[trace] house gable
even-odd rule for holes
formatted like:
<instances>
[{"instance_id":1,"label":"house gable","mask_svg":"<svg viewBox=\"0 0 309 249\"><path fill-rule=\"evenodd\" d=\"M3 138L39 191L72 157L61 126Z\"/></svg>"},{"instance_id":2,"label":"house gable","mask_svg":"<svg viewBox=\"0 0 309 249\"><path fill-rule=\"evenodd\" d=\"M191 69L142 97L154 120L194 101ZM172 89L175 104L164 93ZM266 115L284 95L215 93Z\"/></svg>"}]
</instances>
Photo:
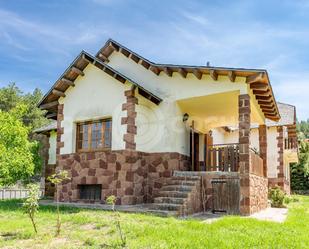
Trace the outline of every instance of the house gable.
<instances>
[{"instance_id":1,"label":"house gable","mask_svg":"<svg viewBox=\"0 0 309 249\"><path fill-rule=\"evenodd\" d=\"M214 83L220 83L220 79L227 78L230 83L237 82L238 78L242 78L242 81L248 85L260 108L265 117L275 121L279 119L280 115L278 109L272 90L266 70L254 69L226 68L219 67L201 66L174 65L170 64L158 64L150 61L139 55L113 40L109 39L103 47L97 54L96 57L117 68L128 75L128 70L123 71L124 67L120 68L119 64L115 63L114 54L120 54L135 64L148 71L155 76L160 76L160 81L165 81L162 77L163 75L169 78L173 78L178 76L183 79L187 79L191 82L193 78L204 81L206 79Z\"/></svg>"}]
</instances>

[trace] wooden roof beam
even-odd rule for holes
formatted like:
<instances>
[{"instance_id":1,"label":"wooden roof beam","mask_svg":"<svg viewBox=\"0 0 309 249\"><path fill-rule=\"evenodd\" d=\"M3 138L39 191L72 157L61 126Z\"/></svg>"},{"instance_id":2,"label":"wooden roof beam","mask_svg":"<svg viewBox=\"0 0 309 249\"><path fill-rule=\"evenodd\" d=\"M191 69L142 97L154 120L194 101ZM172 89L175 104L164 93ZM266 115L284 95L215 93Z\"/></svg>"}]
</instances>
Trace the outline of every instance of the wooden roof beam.
<instances>
[{"instance_id":1,"label":"wooden roof beam","mask_svg":"<svg viewBox=\"0 0 309 249\"><path fill-rule=\"evenodd\" d=\"M62 78L61 81L67 85L74 87L75 86L74 82L68 79L64 78Z\"/></svg>"},{"instance_id":2,"label":"wooden roof beam","mask_svg":"<svg viewBox=\"0 0 309 249\"><path fill-rule=\"evenodd\" d=\"M258 104L262 105L266 105L269 104L269 105L273 103L273 101L271 100L266 100L268 101L264 100L258 100Z\"/></svg>"},{"instance_id":3,"label":"wooden roof beam","mask_svg":"<svg viewBox=\"0 0 309 249\"><path fill-rule=\"evenodd\" d=\"M251 83L250 86L251 89L256 90L261 90L265 91L269 89L268 84L262 83Z\"/></svg>"},{"instance_id":4,"label":"wooden roof beam","mask_svg":"<svg viewBox=\"0 0 309 249\"><path fill-rule=\"evenodd\" d=\"M82 76L84 76L84 72L80 69L74 66L71 68L72 71Z\"/></svg>"},{"instance_id":5,"label":"wooden roof beam","mask_svg":"<svg viewBox=\"0 0 309 249\"><path fill-rule=\"evenodd\" d=\"M214 70L212 69L208 71L210 72L209 73L211 77L214 81L217 81L218 77L218 73Z\"/></svg>"},{"instance_id":6,"label":"wooden roof beam","mask_svg":"<svg viewBox=\"0 0 309 249\"><path fill-rule=\"evenodd\" d=\"M108 57L101 53L100 52L99 57L105 61L103 62L109 63L109 61Z\"/></svg>"},{"instance_id":7,"label":"wooden roof beam","mask_svg":"<svg viewBox=\"0 0 309 249\"><path fill-rule=\"evenodd\" d=\"M52 92L54 95L61 97L65 97L65 93L56 89L53 89Z\"/></svg>"},{"instance_id":8,"label":"wooden roof beam","mask_svg":"<svg viewBox=\"0 0 309 249\"><path fill-rule=\"evenodd\" d=\"M193 69L193 73L197 79L201 80L203 73L197 69Z\"/></svg>"},{"instance_id":9,"label":"wooden roof beam","mask_svg":"<svg viewBox=\"0 0 309 249\"><path fill-rule=\"evenodd\" d=\"M163 69L166 74L170 77L172 77L173 72L170 68L166 67L163 68L165 69Z\"/></svg>"},{"instance_id":10,"label":"wooden roof beam","mask_svg":"<svg viewBox=\"0 0 309 249\"><path fill-rule=\"evenodd\" d=\"M52 101L54 102L50 102L45 104L40 105L40 109L49 109L57 106L58 105L58 101Z\"/></svg>"},{"instance_id":11,"label":"wooden roof beam","mask_svg":"<svg viewBox=\"0 0 309 249\"><path fill-rule=\"evenodd\" d=\"M111 41L108 46L113 50L116 51L118 51L118 49Z\"/></svg>"},{"instance_id":12,"label":"wooden roof beam","mask_svg":"<svg viewBox=\"0 0 309 249\"><path fill-rule=\"evenodd\" d=\"M228 76L231 82L235 82L236 76L235 72L233 71L229 71L228 74Z\"/></svg>"},{"instance_id":13,"label":"wooden roof beam","mask_svg":"<svg viewBox=\"0 0 309 249\"><path fill-rule=\"evenodd\" d=\"M273 97L270 95L266 96L262 96L259 95L255 96L257 100L269 100Z\"/></svg>"},{"instance_id":14,"label":"wooden roof beam","mask_svg":"<svg viewBox=\"0 0 309 249\"><path fill-rule=\"evenodd\" d=\"M45 116L47 119L57 117L57 113L50 113Z\"/></svg>"},{"instance_id":15,"label":"wooden roof beam","mask_svg":"<svg viewBox=\"0 0 309 249\"><path fill-rule=\"evenodd\" d=\"M179 74L184 78L186 78L188 72L184 69L183 68L179 68L178 71Z\"/></svg>"},{"instance_id":16,"label":"wooden roof beam","mask_svg":"<svg viewBox=\"0 0 309 249\"><path fill-rule=\"evenodd\" d=\"M152 65L149 67L150 70L157 75L161 74L160 73L160 72L159 68Z\"/></svg>"},{"instance_id":17,"label":"wooden roof beam","mask_svg":"<svg viewBox=\"0 0 309 249\"><path fill-rule=\"evenodd\" d=\"M263 81L264 75L264 73L258 73L256 74L252 74L254 75L247 76L246 81L246 83L251 84L257 82Z\"/></svg>"}]
</instances>

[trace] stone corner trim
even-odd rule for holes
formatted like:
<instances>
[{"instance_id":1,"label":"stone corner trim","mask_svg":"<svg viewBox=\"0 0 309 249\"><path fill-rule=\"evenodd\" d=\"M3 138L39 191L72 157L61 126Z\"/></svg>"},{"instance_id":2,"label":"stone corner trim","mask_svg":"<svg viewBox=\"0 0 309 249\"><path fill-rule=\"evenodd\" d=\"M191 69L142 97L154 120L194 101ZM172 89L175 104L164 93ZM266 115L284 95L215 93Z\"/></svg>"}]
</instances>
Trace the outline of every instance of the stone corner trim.
<instances>
[{"instance_id":1,"label":"stone corner trim","mask_svg":"<svg viewBox=\"0 0 309 249\"><path fill-rule=\"evenodd\" d=\"M61 136L64 132L63 126L62 128L61 125L61 120L62 122L64 118L63 114L63 110L64 106L63 104L58 104L57 121L57 138L56 151L56 155L60 155L60 150L63 146L64 148L64 142L61 141Z\"/></svg>"},{"instance_id":2,"label":"stone corner trim","mask_svg":"<svg viewBox=\"0 0 309 249\"><path fill-rule=\"evenodd\" d=\"M138 104L138 100L135 96L135 89L131 89L124 92L124 94L126 98L126 104L125 102L122 106L122 110L127 112L127 116L122 118L121 120L121 124L127 126L126 132L123 137L123 141L125 142L125 149L128 150L136 150L135 136L137 133L137 128L135 122L135 121L137 114L135 110L135 105Z\"/></svg>"}]
</instances>

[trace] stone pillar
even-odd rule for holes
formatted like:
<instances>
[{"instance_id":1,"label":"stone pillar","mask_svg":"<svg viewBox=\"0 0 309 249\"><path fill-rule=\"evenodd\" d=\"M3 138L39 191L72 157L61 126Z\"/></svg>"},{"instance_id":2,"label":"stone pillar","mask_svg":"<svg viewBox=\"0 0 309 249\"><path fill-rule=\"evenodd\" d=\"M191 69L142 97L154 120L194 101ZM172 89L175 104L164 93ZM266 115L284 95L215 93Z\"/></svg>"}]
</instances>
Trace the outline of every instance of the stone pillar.
<instances>
[{"instance_id":1,"label":"stone pillar","mask_svg":"<svg viewBox=\"0 0 309 249\"><path fill-rule=\"evenodd\" d=\"M251 112L250 101L250 97L247 93L239 96L239 161L240 183L240 212L242 215L246 215L250 214L250 148L249 150L250 142L250 127L251 121L250 116Z\"/></svg>"},{"instance_id":2,"label":"stone pillar","mask_svg":"<svg viewBox=\"0 0 309 249\"><path fill-rule=\"evenodd\" d=\"M277 138L278 156L278 164L277 168L278 172L277 178L278 176L278 186L280 186L284 191L284 164L283 160L284 144L283 128L282 126L278 126L277 129L277 134L278 134Z\"/></svg>"},{"instance_id":3,"label":"stone pillar","mask_svg":"<svg viewBox=\"0 0 309 249\"><path fill-rule=\"evenodd\" d=\"M260 156L263 160L263 176L266 177L267 177L267 129L266 125L259 125L259 148Z\"/></svg>"},{"instance_id":4,"label":"stone pillar","mask_svg":"<svg viewBox=\"0 0 309 249\"><path fill-rule=\"evenodd\" d=\"M127 125L126 133L124 134L123 139L125 143L125 149L132 150L136 150L135 136L137 133L137 128L135 124L135 120L137 114L135 110L135 105L138 104L138 100L135 96L135 88L133 87L132 89L125 91L126 101L127 102L122 105L122 111L127 111L127 117L123 117L121 121L122 126L123 125Z\"/></svg>"},{"instance_id":5,"label":"stone pillar","mask_svg":"<svg viewBox=\"0 0 309 249\"><path fill-rule=\"evenodd\" d=\"M57 121L57 137L56 152L57 158L60 154L60 150L63 146L64 148L64 142L61 142L61 136L63 133L63 127L61 127L61 120L62 122L64 118L63 113L63 109L64 105L62 104L58 104ZM56 160L58 161L58 157Z\"/></svg>"}]
</instances>

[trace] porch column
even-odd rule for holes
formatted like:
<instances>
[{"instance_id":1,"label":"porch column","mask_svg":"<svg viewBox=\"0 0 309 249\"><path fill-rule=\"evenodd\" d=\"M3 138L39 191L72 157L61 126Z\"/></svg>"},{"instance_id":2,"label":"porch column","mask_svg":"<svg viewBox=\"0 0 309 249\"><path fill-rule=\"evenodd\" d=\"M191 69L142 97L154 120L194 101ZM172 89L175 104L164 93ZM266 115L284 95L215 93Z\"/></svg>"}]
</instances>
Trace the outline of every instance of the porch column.
<instances>
[{"instance_id":1,"label":"porch column","mask_svg":"<svg viewBox=\"0 0 309 249\"><path fill-rule=\"evenodd\" d=\"M267 177L267 129L266 125L259 125L259 148L260 156L263 160L263 173L264 177Z\"/></svg>"},{"instance_id":2,"label":"porch column","mask_svg":"<svg viewBox=\"0 0 309 249\"><path fill-rule=\"evenodd\" d=\"M250 142L250 127L251 121L250 116L251 112L250 101L250 97L248 94L239 95L239 161L240 183L240 213L243 215L250 215L250 148L249 150Z\"/></svg>"}]
</instances>

